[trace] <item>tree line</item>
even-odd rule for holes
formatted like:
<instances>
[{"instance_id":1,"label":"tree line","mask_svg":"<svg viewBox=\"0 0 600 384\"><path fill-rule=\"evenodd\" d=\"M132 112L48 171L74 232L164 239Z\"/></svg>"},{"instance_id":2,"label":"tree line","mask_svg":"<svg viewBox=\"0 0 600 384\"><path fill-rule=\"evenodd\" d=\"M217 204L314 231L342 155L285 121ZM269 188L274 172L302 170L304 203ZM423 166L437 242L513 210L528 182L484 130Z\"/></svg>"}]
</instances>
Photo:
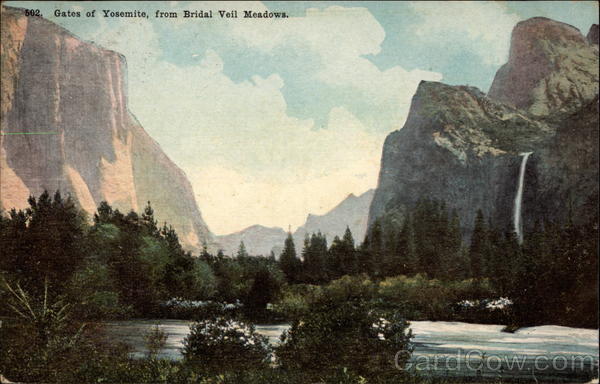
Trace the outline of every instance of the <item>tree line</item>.
<instances>
[{"instance_id":1,"label":"tree line","mask_svg":"<svg viewBox=\"0 0 600 384\"><path fill-rule=\"evenodd\" d=\"M90 222L70 197L64 198L58 192L52 197L46 191L37 198L30 197L28 209L10 211L7 215L0 215L0 273L5 280L18 283L34 295L43 293L44 281L50 281L52 294L78 304L81 317L114 318L156 313L158 304L174 297L189 300L211 300L223 302L242 302L248 311L260 312L275 300L284 285L307 284L321 285L345 276L366 274L375 281L401 275L412 276L419 274L442 281L472 280L490 283L498 296L509 297L514 303L515 323L536 324L547 322L569 325L594 326L597 321L597 219L585 224L576 224L570 219L565 222L539 222L525 234L521 245L511 228L500 229L479 210L476 215L473 231L468 242L463 241L458 212L448 209L443 201L421 200L400 215L379 218L372 223L363 241L357 245L349 227L341 238L336 236L330 244L321 232L306 235L300 251L289 233L280 257L250 257L242 243L235 257L225 256L221 250L213 256L206 245L198 257L184 250L174 229L166 223L159 226L150 202L140 215L133 211L125 214L102 201Z\"/></svg>"},{"instance_id":2,"label":"tree line","mask_svg":"<svg viewBox=\"0 0 600 384\"><path fill-rule=\"evenodd\" d=\"M356 247L349 228L341 239L336 236L329 247L324 235L316 233L306 237L301 252L297 252L292 236L288 234L279 262L288 282L322 284L345 275L367 274L373 279L384 279L391 276L424 274L428 277L445 281L469 279L476 281L489 281L498 296L508 297L513 301L514 321L520 324L554 323L579 326L595 326L597 322L597 274L598 230L597 219L577 226L570 217L566 222L547 221L538 223L526 233L520 245L512 228L499 229L481 210L477 212L472 233L468 242L464 242L458 212L448 209L444 201L422 199L405 211L400 220L394 215L378 218L371 225L362 243Z\"/></svg>"},{"instance_id":3,"label":"tree line","mask_svg":"<svg viewBox=\"0 0 600 384\"><path fill-rule=\"evenodd\" d=\"M71 197L64 198L58 191L52 196L45 190L38 198L30 196L28 209L9 211L7 215L0 215L0 278L12 285L17 284L34 297L42 297L48 281L51 298L63 298L80 311L74 315L83 318L120 318L136 316L155 316L160 313L160 304L172 298L187 300L241 301L248 308L264 307L285 281L275 259L246 257L228 258L221 254L212 257L205 248L199 258L183 249L175 230L169 224L158 225L150 201L140 215L133 211L123 213L102 201L91 221ZM8 293L0 289L0 298Z\"/></svg>"}]
</instances>

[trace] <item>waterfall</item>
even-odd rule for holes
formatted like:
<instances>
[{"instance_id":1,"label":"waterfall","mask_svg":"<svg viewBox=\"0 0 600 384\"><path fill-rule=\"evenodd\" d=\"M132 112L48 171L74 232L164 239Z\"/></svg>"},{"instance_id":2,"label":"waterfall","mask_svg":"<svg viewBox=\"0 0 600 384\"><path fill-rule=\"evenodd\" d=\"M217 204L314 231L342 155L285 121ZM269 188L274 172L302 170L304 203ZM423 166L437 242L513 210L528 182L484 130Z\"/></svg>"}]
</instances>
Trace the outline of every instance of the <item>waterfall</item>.
<instances>
[{"instance_id":1,"label":"waterfall","mask_svg":"<svg viewBox=\"0 0 600 384\"><path fill-rule=\"evenodd\" d=\"M526 166L527 161L532 152L520 153L523 158L521 163L519 176L518 187L517 193L515 198L513 220L514 224L514 228L519 244L521 244L523 240L522 225L521 214L522 202L522 198L524 186L524 182Z\"/></svg>"}]
</instances>

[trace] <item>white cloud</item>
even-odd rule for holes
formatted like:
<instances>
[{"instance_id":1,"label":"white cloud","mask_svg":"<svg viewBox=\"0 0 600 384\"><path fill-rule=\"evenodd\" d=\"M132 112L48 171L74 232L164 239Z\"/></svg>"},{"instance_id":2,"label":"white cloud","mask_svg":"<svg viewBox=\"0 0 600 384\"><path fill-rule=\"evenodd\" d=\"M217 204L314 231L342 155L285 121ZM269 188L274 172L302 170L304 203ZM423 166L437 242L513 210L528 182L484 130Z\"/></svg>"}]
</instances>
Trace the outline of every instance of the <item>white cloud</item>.
<instances>
[{"instance_id":1,"label":"white cloud","mask_svg":"<svg viewBox=\"0 0 600 384\"><path fill-rule=\"evenodd\" d=\"M364 56L379 53L386 33L367 8L347 8L332 6L323 10L307 9L305 17L294 17L284 21L273 19L269 21L255 20L232 24L232 35L247 46L268 52L279 46L298 46L310 50L320 58L322 67L314 76L324 84L339 88L350 94L352 99L359 98L364 109L368 109L366 123L373 129L394 125L399 128L405 119L412 96L421 80L438 81L442 79L442 74L420 70L407 71L398 66L382 71Z\"/></svg>"},{"instance_id":2,"label":"white cloud","mask_svg":"<svg viewBox=\"0 0 600 384\"><path fill-rule=\"evenodd\" d=\"M277 72L264 77L256 75L249 80L236 83L224 74L225 63L215 50L198 48L199 64L190 66L179 66L163 60L159 36L149 21L140 20L103 28L94 37L100 44L123 53L128 59L130 107L142 124L176 163L185 170L196 192L201 210L210 228L217 233L228 233L256 223L271 226L301 225L308 213L323 213L337 204L350 193L361 193L376 185L382 146L386 133L369 126L376 123L361 121L343 102L329 111L326 127L315 130L313 119L298 119L287 114L288 106L282 92L286 82ZM394 67L383 72L361 55L378 52L385 35L382 28L366 10L358 8L348 10L338 7L330 7L323 11L311 10L306 17L279 21L238 20L219 32L246 44L247 48L268 52L276 46L297 45L308 48L319 57L321 66L316 76L325 84L345 89L384 119L396 122L399 127L418 83L422 78L439 79L440 74ZM235 3L237 7L261 9L261 3L251 5Z\"/></svg>"},{"instance_id":3,"label":"white cloud","mask_svg":"<svg viewBox=\"0 0 600 384\"><path fill-rule=\"evenodd\" d=\"M415 34L423 39L425 43L432 40L442 41L452 44L458 42L469 42L464 45L481 57L484 63L491 65L501 65L507 61L511 34L514 25L520 21L520 17L513 13L508 13L504 5L499 2L465 1L456 1L452 2L410 2L411 7L420 14L422 18L416 26Z\"/></svg>"}]
</instances>

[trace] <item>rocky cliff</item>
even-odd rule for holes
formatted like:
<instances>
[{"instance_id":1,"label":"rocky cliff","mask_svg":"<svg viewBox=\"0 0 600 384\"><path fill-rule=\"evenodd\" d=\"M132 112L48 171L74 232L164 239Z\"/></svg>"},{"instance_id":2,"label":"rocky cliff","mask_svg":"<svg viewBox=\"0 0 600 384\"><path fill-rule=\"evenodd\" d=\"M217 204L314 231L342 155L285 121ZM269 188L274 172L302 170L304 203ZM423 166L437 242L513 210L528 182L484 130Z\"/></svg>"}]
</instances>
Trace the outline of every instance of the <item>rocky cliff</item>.
<instances>
[{"instance_id":1,"label":"rocky cliff","mask_svg":"<svg viewBox=\"0 0 600 384\"><path fill-rule=\"evenodd\" d=\"M163 152L160 147L145 131L127 108L126 59L119 54L80 40L62 28L44 19L36 17L25 17L19 8L2 7L2 38L1 42L2 62L1 120L2 140L0 147L1 185L0 195L1 207L5 209L26 207L28 195L38 195L45 189L70 193L87 212L92 213L102 200L124 211L132 209L140 211L150 200L160 223L166 221L174 226L187 248L198 248L202 241L211 241L212 237L198 210L191 186L186 176Z\"/></svg>"},{"instance_id":2,"label":"rocky cliff","mask_svg":"<svg viewBox=\"0 0 600 384\"><path fill-rule=\"evenodd\" d=\"M532 152L526 170L523 203L524 226L529 226L539 218L561 219L570 213L579 220L586 220L597 214L597 205L590 203L598 193L598 126L598 46L593 44L574 27L544 18L533 18L520 23L514 28L508 63L500 68L487 95L474 88L422 82L413 98L408 118L403 128L390 134L385 141L378 186L370 210L370 222L381 216L402 216L405 209L421 198L444 199L449 207L458 210L465 235L470 234L477 209L481 209L500 226L510 229L522 152Z\"/></svg>"},{"instance_id":3,"label":"rocky cliff","mask_svg":"<svg viewBox=\"0 0 600 384\"><path fill-rule=\"evenodd\" d=\"M351 194L339 204L324 215L317 215L309 214L304 225L298 228L294 234L294 239L297 247L302 245L305 235L320 232L325 234L330 245L335 236L343 237L347 227L350 229L357 244L362 241L365 235L367 229L368 213L375 191L371 189L358 196Z\"/></svg>"}]
</instances>

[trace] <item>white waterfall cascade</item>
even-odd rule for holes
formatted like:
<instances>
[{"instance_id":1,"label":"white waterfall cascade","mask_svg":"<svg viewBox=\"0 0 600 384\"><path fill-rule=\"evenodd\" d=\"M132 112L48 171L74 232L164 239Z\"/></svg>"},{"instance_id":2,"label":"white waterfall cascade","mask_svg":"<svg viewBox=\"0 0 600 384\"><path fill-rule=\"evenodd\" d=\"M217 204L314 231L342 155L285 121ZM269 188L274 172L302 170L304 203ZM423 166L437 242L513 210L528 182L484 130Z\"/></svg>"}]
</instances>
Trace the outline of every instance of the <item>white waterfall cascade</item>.
<instances>
[{"instance_id":1,"label":"white waterfall cascade","mask_svg":"<svg viewBox=\"0 0 600 384\"><path fill-rule=\"evenodd\" d=\"M519 154L522 156L522 160L520 168L518 187L517 193L515 197L513 219L514 224L514 228L519 244L521 244L523 240L522 225L521 212L522 202L522 198L524 186L524 182L526 166L528 158L533 152L527 152Z\"/></svg>"}]
</instances>

